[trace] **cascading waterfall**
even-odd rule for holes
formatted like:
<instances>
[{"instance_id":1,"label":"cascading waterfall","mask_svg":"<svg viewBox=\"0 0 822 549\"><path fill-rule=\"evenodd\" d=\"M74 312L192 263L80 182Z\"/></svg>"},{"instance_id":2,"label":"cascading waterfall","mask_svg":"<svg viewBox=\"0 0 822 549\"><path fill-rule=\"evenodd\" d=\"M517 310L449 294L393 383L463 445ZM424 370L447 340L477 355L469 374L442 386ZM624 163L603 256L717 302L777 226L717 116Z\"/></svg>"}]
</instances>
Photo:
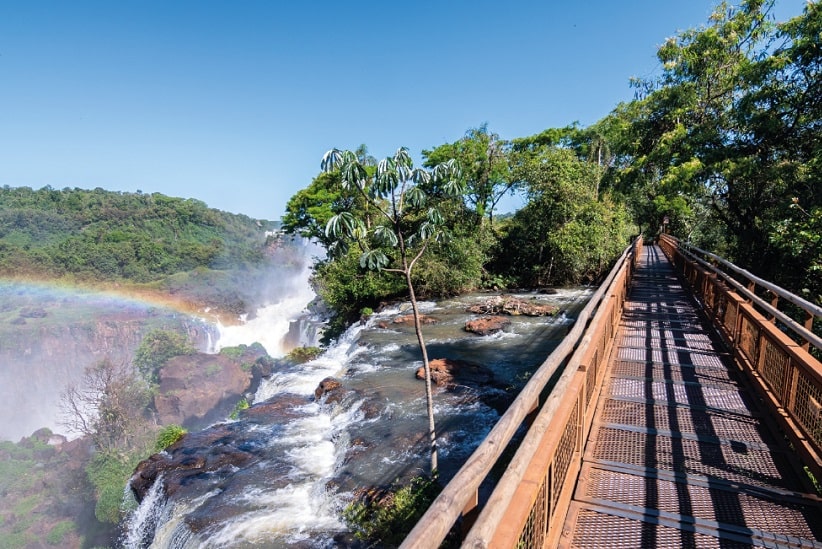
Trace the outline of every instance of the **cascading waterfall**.
<instances>
[{"instance_id":1,"label":"cascading waterfall","mask_svg":"<svg viewBox=\"0 0 822 549\"><path fill-rule=\"evenodd\" d=\"M413 377L420 364L413 329L392 323L403 310L396 308L376 313L365 325L355 324L315 361L281 369L262 382L254 398L254 403L290 403L283 416L263 421L237 420L236 446L254 453L255 460L250 466L201 475L196 491L169 499L146 497L132 519L126 548L306 547L332 547L339 544L335 537L349 533L340 518L342 508L358 488L387 485L425 470L424 434L426 429L423 385ZM586 289L571 289L554 296L527 296L560 306L568 314L546 319L516 318L508 331L487 337L474 336L463 331L467 306L488 296L467 296L446 302L421 304L426 314L439 318L438 324L425 326L430 355L481 363L494 372L496 388L520 385L565 334L568 325L591 293ZM453 392L438 392L435 403L441 449L440 472L444 479L458 468L498 418L498 411L477 396L485 388L461 387ZM278 318L274 304L243 325L221 330L217 346L257 341L264 336L270 354L288 329L288 317L300 312L283 299ZM349 392L342 402L331 404L313 398L318 384L329 376L338 377ZM157 521L136 518L146 516L160 516ZM249 335L240 337L244 327Z\"/></svg>"}]
</instances>

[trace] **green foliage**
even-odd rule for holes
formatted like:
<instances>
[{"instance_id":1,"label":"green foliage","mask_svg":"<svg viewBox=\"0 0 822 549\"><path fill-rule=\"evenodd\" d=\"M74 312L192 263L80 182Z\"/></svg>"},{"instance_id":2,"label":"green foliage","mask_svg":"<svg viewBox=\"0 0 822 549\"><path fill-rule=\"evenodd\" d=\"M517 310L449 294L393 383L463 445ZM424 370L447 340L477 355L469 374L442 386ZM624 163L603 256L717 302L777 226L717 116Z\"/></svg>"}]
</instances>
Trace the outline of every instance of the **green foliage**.
<instances>
[{"instance_id":1,"label":"green foliage","mask_svg":"<svg viewBox=\"0 0 822 549\"><path fill-rule=\"evenodd\" d=\"M318 347L299 347L290 351L286 356L286 360L296 364L301 364L315 359L322 354L323 350Z\"/></svg>"},{"instance_id":2,"label":"green foliage","mask_svg":"<svg viewBox=\"0 0 822 549\"><path fill-rule=\"evenodd\" d=\"M335 337L344 331L350 322L357 320L363 307L375 308L383 301L403 295L406 287L402 279L382 271L363 271L359 264L359 253L352 248L343 256L336 257L334 261L328 261L318 264L315 268L314 283L315 291L334 312L334 317L330 322L324 338Z\"/></svg>"},{"instance_id":3,"label":"green foliage","mask_svg":"<svg viewBox=\"0 0 822 549\"><path fill-rule=\"evenodd\" d=\"M232 411L229 416L231 420L232 419L236 420L239 416L242 411L247 409L251 406L246 398L241 398L237 403Z\"/></svg>"},{"instance_id":4,"label":"green foliage","mask_svg":"<svg viewBox=\"0 0 822 549\"><path fill-rule=\"evenodd\" d=\"M472 225L480 226L486 216L492 222L495 207L504 195L517 189L519 182L512 177L507 154L509 144L500 139L499 135L489 132L487 124L468 130L463 138L453 143L441 145L431 150L422 151L426 167L432 168L455 158L459 166L459 177L466 191L465 198L474 219Z\"/></svg>"},{"instance_id":5,"label":"green foliage","mask_svg":"<svg viewBox=\"0 0 822 549\"><path fill-rule=\"evenodd\" d=\"M401 543L441 490L440 486L433 480L417 476L406 485L380 496L350 503L343 511L343 518L359 540L384 547L396 547Z\"/></svg>"},{"instance_id":6,"label":"green foliage","mask_svg":"<svg viewBox=\"0 0 822 549\"><path fill-rule=\"evenodd\" d=\"M73 521L69 520L63 520L54 525L48 533L46 537L46 542L51 545L60 546L63 544L64 539L67 534L75 530L76 527Z\"/></svg>"},{"instance_id":7,"label":"green foliage","mask_svg":"<svg viewBox=\"0 0 822 549\"><path fill-rule=\"evenodd\" d=\"M157 434L154 448L155 452L161 452L182 438L188 431L183 427L176 424L171 424L162 428L158 434Z\"/></svg>"},{"instance_id":8,"label":"green foliage","mask_svg":"<svg viewBox=\"0 0 822 549\"><path fill-rule=\"evenodd\" d=\"M186 337L176 332L160 329L156 329L146 334L135 352L133 363L146 380L152 383L157 383L159 371L170 358L190 354L195 350Z\"/></svg>"},{"instance_id":9,"label":"green foliage","mask_svg":"<svg viewBox=\"0 0 822 549\"><path fill-rule=\"evenodd\" d=\"M115 279L143 282L160 280L171 274L204 266L223 268L236 265L257 265L264 260L262 245L269 223L260 223L247 217L214 210L196 200L167 197L158 193L150 194L109 192L99 188L92 191L66 188L60 191L45 187L36 191L26 187L5 187L0 188L0 203L4 204L0 216L0 274L16 276L27 274L56 277L68 275L91 281Z\"/></svg>"},{"instance_id":10,"label":"green foliage","mask_svg":"<svg viewBox=\"0 0 822 549\"><path fill-rule=\"evenodd\" d=\"M89 480L94 487L97 499L95 510L95 515L100 522L109 523L117 523L122 518L123 510L121 506L125 487L134 469L141 459L141 453L126 454L111 452L98 452L85 469Z\"/></svg>"},{"instance_id":11,"label":"green foliage","mask_svg":"<svg viewBox=\"0 0 822 549\"><path fill-rule=\"evenodd\" d=\"M572 149L548 148L540 152L532 150L532 157L523 160L517 169L519 175L528 185L529 202L514 215L501 237L492 271L500 276L514 277L519 285L534 287L596 280L605 272L627 243L629 234L628 215L624 208L607 194L598 197L598 187L602 173L598 165L580 159Z\"/></svg>"}]
</instances>

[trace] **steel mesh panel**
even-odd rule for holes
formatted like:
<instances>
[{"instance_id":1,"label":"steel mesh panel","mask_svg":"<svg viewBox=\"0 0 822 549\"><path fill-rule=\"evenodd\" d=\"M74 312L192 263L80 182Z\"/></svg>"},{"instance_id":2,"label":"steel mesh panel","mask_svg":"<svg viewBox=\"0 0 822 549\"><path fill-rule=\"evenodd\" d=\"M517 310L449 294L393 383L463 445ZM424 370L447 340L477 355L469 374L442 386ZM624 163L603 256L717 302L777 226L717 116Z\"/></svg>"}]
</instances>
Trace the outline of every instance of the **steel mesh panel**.
<instances>
[{"instance_id":1,"label":"steel mesh panel","mask_svg":"<svg viewBox=\"0 0 822 549\"><path fill-rule=\"evenodd\" d=\"M795 403L792 411L805 428L808 434L815 442L818 445L822 444L822 387L801 370L796 371L797 378Z\"/></svg>"},{"instance_id":2,"label":"steel mesh panel","mask_svg":"<svg viewBox=\"0 0 822 549\"><path fill-rule=\"evenodd\" d=\"M710 336L702 332L700 326L694 326L687 330L683 329L674 329L666 328L662 329L654 323L635 323L634 325L628 326L623 326L623 336L628 337L638 337L649 338L654 340L669 339L673 340L680 339L686 339L694 341L707 342L711 342ZM643 346L647 346L644 339Z\"/></svg>"},{"instance_id":3,"label":"steel mesh panel","mask_svg":"<svg viewBox=\"0 0 822 549\"><path fill-rule=\"evenodd\" d=\"M745 354L752 364L756 364L758 355L759 335L759 329L747 316L743 314L741 324L741 331L739 345L740 348Z\"/></svg>"},{"instance_id":4,"label":"steel mesh panel","mask_svg":"<svg viewBox=\"0 0 822 549\"><path fill-rule=\"evenodd\" d=\"M777 532L781 534L816 540L822 533L822 524L817 508L782 500L766 498L751 492L726 490L699 485L681 483L669 480L657 479L592 468L588 477L590 482L585 484L587 497L610 501L621 504L662 510L666 512L690 516L703 520L753 528L765 532Z\"/></svg>"},{"instance_id":5,"label":"steel mesh panel","mask_svg":"<svg viewBox=\"0 0 822 549\"><path fill-rule=\"evenodd\" d=\"M517 547L542 547L544 541L547 525L547 494L546 489L547 483L543 482L537 494L537 498L532 507L528 518L518 541Z\"/></svg>"},{"instance_id":6,"label":"steel mesh panel","mask_svg":"<svg viewBox=\"0 0 822 549\"><path fill-rule=\"evenodd\" d=\"M772 341L766 337L763 342L764 348L764 359L760 371L762 375L777 395L784 395L784 388L786 369L789 365L790 359L788 355L777 345Z\"/></svg>"},{"instance_id":7,"label":"steel mesh panel","mask_svg":"<svg viewBox=\"0 0 822 549\"><path fill-rule=\"evenodd\" d=\"M708 441L701 441L602 427L598 433L593 455L597 459L688 474L702 475L760 486L793 489L801 489L784 456L753 448L741 443L719 444Z\"/></svg>"},{"instance_id":8,"label":"steel mesh panel","mask_svg":"<svg viewBox=\"0 0 822 549\"><path fill-rule=\"evenodd\" d=\"M619 346L616 358L620 360L663 363L666 364L679 364L696 366L721 367L725 367L720 356L714 353L709 353L697 351L673 350L666 350L647 348L638 349L640 348L625 347Z\"/></svg>"},{"instance_id":9,"label":"steel mesh panel","mask_svg":"<svg viewBox=\"0 0 822 549\"><path fill-rule=\"evenodd\" d=\"M604 403L601 422L607 424L629 425L686 434L763 444L770 442L770 437L759 419L714 409L696 409L684 407L657 405L627 401L609 400Z\"/></svg>"},{"instance_id":10,"label":"steel mesh panel","mask_svg":"<svg viewBox=\"0 0 822 549\"><path fill-rule=\"evenodd\" d=\"M725 313L723 319L723 323L728 331L731 333L734 333L736 325L736 320L737 314L738 304L727 300L726 303Z\"/></svg>"},{"instance_id":11,"label":"steel mesh panel","mask_svg":"<svg viewBox=\"0 0 822 549\"><path fill-rule=\"evenodd\" d=\"M690 365L683 364L675 365L647 362L624 361L615 361L612 367L612 376L617 377L627 377L650 378L661 380L700 382L712 384L723 384L736 386L736 379L726 368L696 368Z\"/></svg>"},{"instance_id":12,"label":"steel mesh panel","mask_svg":"<svg viewBox=\"0 0 822 549\"><path fill-rule=\"evenodd\" d=\"M678 349L712 350L713 346L712 341L703 339L693 338L686 335L676 338L662 338L658 337L654 334L649 339L647 336L626 334L620 342L621 346L641 348Z\"/></svg>"},{"instance_id":13,"label":"steel mesh panel","mask_svg":"<svg viewBox=\"0 0 822 549\"><path fill-rule=\"evenodd\" d=\"M598 352L595 353L590 366L588 368L586 373L585 402L585 408L587 409L594 391L596 387L597 375L599 368L599 364Z\"/></svg>"},{"instance_id":14,"label":"steel mesh panel","mask_svg":"<svg viewBox=\"0 0 822 549\"><path fill-rule=\"evenodd\" d=\"M608 514L588 509L582 509L578 512L576 525L570 547L590 549L650 549L684 547L711 549L745 549L756 546L723 540L702 534L683 531L671 527Z\"/></svg>"},{"instance_id":15,"label":"steel mesh panel","mask_svg":"<svg viewBox=\"0 0 822 549\"><path fill-rule=\"evenodd\" d=\"M736 389L729 389L713 386L685 384L661 381L641 380L625 378L616 378L611 381L611 397L650 399L680 404L740 411L744 412L748 410L749 406L744 397L742 392Z\"/></svg>"},{"instance_id":16,"label":"steel mesh panel","mask_svg":"<svg viewBox=\"0 0 822 549\"><path fill-rule=\"evenodd\" d=\"M565 482L567 473L578 441L577 440L579 432L578 426L579 408L579 398L577 398L570 417L566 425L554 456L553 462L551 467L553 474L552 480L553 484L551 490L552 496L551 507L554 508L560 494L562 486Z\"/></svg>"}]
</instances>

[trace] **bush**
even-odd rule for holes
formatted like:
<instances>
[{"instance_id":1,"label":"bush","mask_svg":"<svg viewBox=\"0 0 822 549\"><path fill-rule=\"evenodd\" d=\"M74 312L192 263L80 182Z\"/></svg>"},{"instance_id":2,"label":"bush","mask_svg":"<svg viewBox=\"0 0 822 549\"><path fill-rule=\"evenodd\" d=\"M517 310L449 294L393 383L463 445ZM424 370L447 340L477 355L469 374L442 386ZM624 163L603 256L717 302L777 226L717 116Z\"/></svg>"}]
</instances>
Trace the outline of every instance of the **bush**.
<instances>
[{"instance_id":1,"label":"bush","mask_svg":"<svg viewBox=\"0 0 822 549\"><path fill-rule=\"evenodd\" d=\"M236 404L234 409L231 413L229 417L232 419L236 420L239 416L242 411L247 409L251 406L246 398L241 398Z\"/></svg>"},{"instance_id":2,"label":"bush","mask_svg":"<svg viewBox=\"0 0 822 549\"><path fill-rule=\"evenodd\" d=\"M292 350L286 355L286 359L291 362L297 364L302 364L313 360L319 356L324 351L320 348L316 347L300 347Z\"/></svg>"},{"instance_id":3,"label":"bush","mask_svg":"<svg viewBox=\"0 0 822 549\"><path fill-rule=\"evenodd\" d=\"M414 526L441 490L436 481L422 477L416 477L408 484L393 491L350 503L343 511L343 518L359 540L385 547L398 546Z\"/></svg>"},{"instance_id":4,"label":"bush","mask_svg":"<svg viewBox=\"0 0 822 549\"><path fill-rule=\"evenodd\" d=\"M95 455L86 468L87 475L95 490L97 501L95 508L95 516L102 523L117 523L121 518L122 512L121 505L125 488L130 477L139 460L139 456L135 455L130 456L118 454L111 452L102 452Z\"/></svg>"},{"instance_id":5,"label":"bush","mask_svg":"<svg viewBox=\"0 0 822 549\"><path fill-rule=\"evenodd\" d=\"M155 443L155 452L161 452L182 438L187 433L187 429L177 424L166 425L158 434Z\"/></svg>"}]
</instances>

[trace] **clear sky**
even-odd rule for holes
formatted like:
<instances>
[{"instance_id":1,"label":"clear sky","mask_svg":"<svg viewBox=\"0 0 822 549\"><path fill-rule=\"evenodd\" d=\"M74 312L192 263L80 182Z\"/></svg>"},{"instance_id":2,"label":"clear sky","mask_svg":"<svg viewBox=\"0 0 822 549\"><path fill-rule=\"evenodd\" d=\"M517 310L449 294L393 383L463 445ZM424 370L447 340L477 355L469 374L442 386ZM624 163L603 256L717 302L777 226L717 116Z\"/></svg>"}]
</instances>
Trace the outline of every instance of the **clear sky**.
<instances>
[{"instance_id":1,"label":"clear sky","mask_svg":"<svg viewBox=\"0 0 822 549\"><path fill-rule=\"evenodd\" d=\"M322 154L331 147L353 148L364 142L378 159L405 145L419 161L420 150L459 139L468 129L487 122L490 130L509 140L578 121L584 125L594 123L632 95L629 77L653 75L658 68L654 52L667 36L705 23L715 4L713 0L495 0L385 1L169 0L0 0L0 185L155 192L205 201L209 206L257 218L280 219L288 198L317 175ZM775 15L781 21L801 13L804 0L777 0Z\"/></svg>"}]
</instances>

